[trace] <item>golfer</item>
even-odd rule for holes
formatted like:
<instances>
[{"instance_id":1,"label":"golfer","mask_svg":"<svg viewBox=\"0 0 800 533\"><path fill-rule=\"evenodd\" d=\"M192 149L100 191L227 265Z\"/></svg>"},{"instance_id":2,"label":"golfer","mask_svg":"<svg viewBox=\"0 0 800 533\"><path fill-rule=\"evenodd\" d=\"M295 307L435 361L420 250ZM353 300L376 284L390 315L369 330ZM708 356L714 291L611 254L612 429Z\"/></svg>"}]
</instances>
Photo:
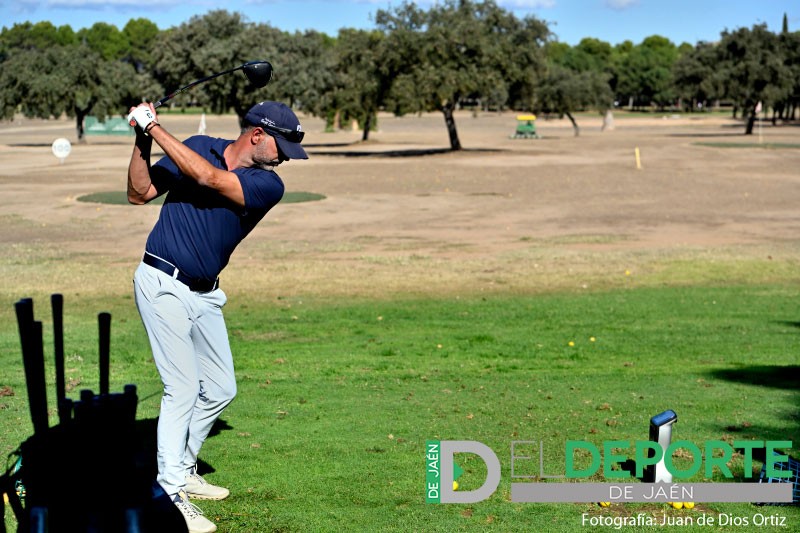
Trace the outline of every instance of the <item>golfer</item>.
<instances>
[{"instance_id":1,"label":"golfer","mask_svg":"<svg viewBox=\"0 0 800 533\"><path fill-rule=\"evenodd\" d=\"M225 499L230 490L207 483L196 471L198 454L213 425L236 394L233 360L222 311L227 299L218 278L236 247L282 197L285 187L274 169L289 159L308 159L301 143L304 133L295 114L283 103L265 101L253 106L247 114L241 134L234 141L197 135L181 143L160 124L153 104L142 104L131 109L128 119L137 132L128 172L128 201L141 206L166 193L161 213L147 240L143 258L134 275L135 301L148 336L163 388L157 432L158 483L185 516L189 532L215 532L217 528L189 499ZM151 166L150 157L153 140L167 155Z\"/></svg>"}]
</instances>

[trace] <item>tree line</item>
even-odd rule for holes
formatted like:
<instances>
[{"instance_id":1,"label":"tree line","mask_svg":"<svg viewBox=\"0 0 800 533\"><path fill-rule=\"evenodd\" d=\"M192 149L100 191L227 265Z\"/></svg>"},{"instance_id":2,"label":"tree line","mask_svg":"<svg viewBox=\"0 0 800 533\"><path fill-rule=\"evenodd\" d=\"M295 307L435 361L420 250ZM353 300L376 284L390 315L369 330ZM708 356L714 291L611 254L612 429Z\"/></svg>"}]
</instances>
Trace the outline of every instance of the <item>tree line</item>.
<instances>
[{"instance_id":1,"label":"tree line","mask_svg":"<svg viewBox=\"0 0 800 533\"><path fill-rule=\"evenodd\" d=\"M579 132L574 112L588 110L604 111L618 107L698 112L725 102L746 121L745 133L752 133L758 104L772 111L772 120L795 120L800 94L800 32L790 32L785 18L781 33L769 32L765 24L722 32L719 41L675 44L665 37L653 35L636 44L629 41L614 45L588 36L574 47L557 41L546 23L531 15L520 18L492 1L444 0L424 9L410 2L375 12L373 29L342 28L335 37L317 31L285 32L263 22L250 22L241 14L215 10L163 31L146 18L131 19L122 29L103 22L75 32L69 25L56 27L48 22L17 24L0 32L0 118L9 119L19 112L28 117L75 117L78 138L83 139L83 120L90 114L102 117L126 114L128 107L144 100L151 101L194 80L257 59L268 59L276 69L272 84L254 91L238 76L221 76L175 98L170 105L197 105L212 113L235 112L241 120L251 105L263 99L283 100L296 109L325 119L331 128L357 120L367 140L380 110L401 114L441 111L453 150L461 149L454 111L468 106L486 110L509 109L567 116Z\"/></svg>"}]
</instances>

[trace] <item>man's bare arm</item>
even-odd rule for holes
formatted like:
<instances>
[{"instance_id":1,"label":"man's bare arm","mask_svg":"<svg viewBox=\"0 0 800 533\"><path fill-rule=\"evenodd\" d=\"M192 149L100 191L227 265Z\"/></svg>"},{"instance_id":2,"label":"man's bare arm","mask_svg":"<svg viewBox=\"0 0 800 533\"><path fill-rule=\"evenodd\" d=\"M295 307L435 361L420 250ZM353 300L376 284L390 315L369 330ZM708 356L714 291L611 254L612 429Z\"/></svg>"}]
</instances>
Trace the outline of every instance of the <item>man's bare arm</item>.
<instances>
[{"instance_id":1,"label":"man's bare arm","mask_svg":"<svg viewBox=\"0 0 800 533\"><path fill-rule=\"evenodd\" d=\"M137 135L128 170L127 196L129 204L142 205L150 201L160 194L153 184L150 174L150 157L152 142L152 138L137 132Z\"/></svg>"},{"instance_id":2,"label":"man's bare arm","mask_svg":"<svg viewBox=\"0 0 800 533\"><path fill-rule=\"evenodd\" d=\"M182 173L196 181L199 185L213 189L239 206L244 207L245 203L243 189L237 176L232 172L217 168L201 156L185 145L156 123L148 132L175 164Z\"/></svg>"}]
</instances>

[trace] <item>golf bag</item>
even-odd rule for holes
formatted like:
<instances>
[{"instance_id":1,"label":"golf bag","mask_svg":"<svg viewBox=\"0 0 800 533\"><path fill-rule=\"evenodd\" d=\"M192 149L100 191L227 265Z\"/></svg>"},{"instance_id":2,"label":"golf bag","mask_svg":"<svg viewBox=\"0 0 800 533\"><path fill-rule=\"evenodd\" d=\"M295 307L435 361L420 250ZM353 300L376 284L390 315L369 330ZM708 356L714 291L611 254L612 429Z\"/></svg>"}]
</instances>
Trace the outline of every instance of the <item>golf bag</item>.
<instances>
[{"instance_id":1,"label":"golf bag","mask_svg":"<svg viewBox=\"0 0 800 533\"><path fill-rule=\"evenodd\" d=\"M64 396L63 355L63 332L61 328L61 295L53 295L53 315L59 424L49 428L45 385L41 322L33 321L33 300L21 299L16 305L34 434L22 443L17 452L21 460L21 466L1 477L0 489L7 497L18 522L18 532L52 533L67 532L116 533L187 532L186 524L181 514L163 491L154 490L154 475L149 458L143 452L136 426L137 393L135 385L125 385L123 393L109 394L108 389L110 314L100 314L100 394L96 395L90 390L82 390L78 402ZM5 533L4 521L0 520L0 533Z\"/></svg>"}]
</instances>

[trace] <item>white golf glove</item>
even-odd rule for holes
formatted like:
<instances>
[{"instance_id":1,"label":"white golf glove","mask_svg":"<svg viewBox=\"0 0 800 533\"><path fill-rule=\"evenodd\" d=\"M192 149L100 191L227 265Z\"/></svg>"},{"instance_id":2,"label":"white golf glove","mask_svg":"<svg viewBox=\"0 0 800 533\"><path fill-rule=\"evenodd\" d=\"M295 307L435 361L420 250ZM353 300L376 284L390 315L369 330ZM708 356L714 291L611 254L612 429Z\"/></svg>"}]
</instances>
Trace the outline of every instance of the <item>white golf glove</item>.
<instances>
[{"instance_id":1,"label":"white golf glove","mask_svg":"<svg viewBox=\"0 0 800 533\"><path fill-rule=\"evenodd\" d=\"M149 104L143 103L132 109L127 118L128 121L131 126L138 126L146 136L150 126L159 124L154 111L150 108Z\"/></svg>"}]
</instances>

